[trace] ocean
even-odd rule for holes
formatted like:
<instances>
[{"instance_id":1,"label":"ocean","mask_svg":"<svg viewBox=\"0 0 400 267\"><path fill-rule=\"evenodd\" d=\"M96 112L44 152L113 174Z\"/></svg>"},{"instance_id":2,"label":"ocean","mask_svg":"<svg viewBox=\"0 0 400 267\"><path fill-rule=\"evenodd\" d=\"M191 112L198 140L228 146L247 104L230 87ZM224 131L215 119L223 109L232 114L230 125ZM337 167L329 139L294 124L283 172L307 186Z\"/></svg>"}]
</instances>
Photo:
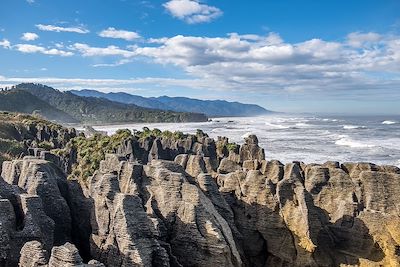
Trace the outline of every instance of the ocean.
<instances>
[{"instance_id":1,"label":"ocean","mask_svg":"<svg viewBox=\"0 0 400 267\"><path fill-rule=\"evenodd\" d=\"M162 130L179 131L187 133L195 133L197 129L201 129L211 137L225 136L231 141L242 145L244 137L250 134L256 134L259 140L259 145L265 149L266 159L277 159L284 163L295 161L302 161L306 163L322 163L327 161L352 162L372 162L378 164L384 164L400 166L400 116L327 116L297 115L280 114L267 116L251 117L213 118L211 122L195 123L172 123L136 124L97 126L93 128L112 134L119 129L124 128L140 130L145 126Z\"/></svg>"}]
</instances>

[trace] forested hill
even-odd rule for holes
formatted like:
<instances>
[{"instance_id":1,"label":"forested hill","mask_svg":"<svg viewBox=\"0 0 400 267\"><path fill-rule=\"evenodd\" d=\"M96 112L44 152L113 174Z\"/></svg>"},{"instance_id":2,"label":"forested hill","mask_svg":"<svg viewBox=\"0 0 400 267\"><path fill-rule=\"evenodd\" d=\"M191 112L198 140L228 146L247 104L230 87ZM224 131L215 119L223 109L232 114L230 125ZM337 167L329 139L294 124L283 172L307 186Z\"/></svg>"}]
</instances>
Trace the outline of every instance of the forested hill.
<instances>
[{"instance_id":1,"label":"forested hill","mask_svg":"<svg viewBox=\"0 0 400 267\"><path fill-rule=\"evenodd\" d=\"M15 112L39 115L53 121L61 121L69 123L79 122L74 117L50 105L46 102L26 91L16 89L14 90L6 90L0 91L0 111L4 111Z\"/></svg>"},{"instance_id":2,"label":"forested hill","mask_svg":"<svg viewBox=\"0 0 400 267\"><path fill-rule=\"evenodd\" d=\"M145 108L132 104L127 104L116 102L101 98L87 97L78 96L68 92L63 92L41 84L24 83L12 87L9 91L24 91L29 93L53 107L71 116L74 120L86 123L120 123L143 122L192 122L207 121L207 117L203 114L199 113L185 112L177 112ZM60 119L57 121L64 121Z\"/></svg>"}]
</instances>

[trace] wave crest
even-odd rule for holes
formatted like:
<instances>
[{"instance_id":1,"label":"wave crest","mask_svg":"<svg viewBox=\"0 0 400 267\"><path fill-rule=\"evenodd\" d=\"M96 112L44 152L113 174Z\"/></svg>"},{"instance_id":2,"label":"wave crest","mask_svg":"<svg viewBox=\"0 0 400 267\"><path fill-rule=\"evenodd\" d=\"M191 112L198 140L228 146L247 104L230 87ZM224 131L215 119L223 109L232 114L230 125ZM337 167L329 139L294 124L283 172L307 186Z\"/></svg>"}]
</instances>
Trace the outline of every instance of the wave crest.
<instances>
[{"instance_id":1,"label":"wave crest","mask_svg":"<svg viewBox=\"0 0 400 267\"><path fill-rule=\"evenodd\" d=\"M389 120L386 120L382 122L382 124L389 125L391 125L397 123L397 122Z\"/></svg>"},{"instance_id":2,"label":"wave crest","mask_svg":"<svg viewBox=\"0 0 400 267\"><path fill-rule=\"evenodd\" d=\"M368 148L375 147L375 145L365 143L351 139L349 136L345 135L339 135L339 139L335 142L336 145L343 146L347 146L353 148Z\"/></svg>"},{"instance_id":3,"label":"wave crest","mask_svg":"<svg viewBox=\"0 0 400 267\"><path fill-rule=\"evenodd\" d=\"M344 124L343 129L364 129L368 127L364 126L350 125L345 125Z\"/></svg>"}]
</instances>

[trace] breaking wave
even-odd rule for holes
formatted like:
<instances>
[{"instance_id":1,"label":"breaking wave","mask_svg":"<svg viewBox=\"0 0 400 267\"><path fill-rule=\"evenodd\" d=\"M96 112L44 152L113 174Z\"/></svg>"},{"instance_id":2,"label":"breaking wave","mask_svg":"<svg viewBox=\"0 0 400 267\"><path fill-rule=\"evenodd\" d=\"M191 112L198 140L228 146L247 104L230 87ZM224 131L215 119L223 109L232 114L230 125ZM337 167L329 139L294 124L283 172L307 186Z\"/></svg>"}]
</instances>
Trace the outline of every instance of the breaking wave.
<instances>
[{"instance_id":1,"label":"breaking wave","mask_svg":"<svg viewBox=\"0 0 400 267\"><path fill-rule=\"evenodd\" d=\"M364 129L367 127L365 126L350 125L345 125L344 124L343 129Z\"/></svg>"},{"instance_id":2,"label":"breaking wave","mask_svg":"<svg viewBox=\"0 0 400 267\"><path fill-rule=\"evenodd\" d=\"M336 145L343 146L347 146L353 148L368 148L375 147L375 145L373 145L365 143L351 139L348 135L338 135L339 139L335 142Z\"/></svg>"},{"instance_id":3,"label":"breaking wave","mask_svg":"<svg viewBox=\"0 0 400 267\"><path fill-rule=\"evenodd\" d=\"M388 120L386 120L382 122L382 124L389 125L396 124L396 122L394 121Z\"/></svg>"}]
</instances>

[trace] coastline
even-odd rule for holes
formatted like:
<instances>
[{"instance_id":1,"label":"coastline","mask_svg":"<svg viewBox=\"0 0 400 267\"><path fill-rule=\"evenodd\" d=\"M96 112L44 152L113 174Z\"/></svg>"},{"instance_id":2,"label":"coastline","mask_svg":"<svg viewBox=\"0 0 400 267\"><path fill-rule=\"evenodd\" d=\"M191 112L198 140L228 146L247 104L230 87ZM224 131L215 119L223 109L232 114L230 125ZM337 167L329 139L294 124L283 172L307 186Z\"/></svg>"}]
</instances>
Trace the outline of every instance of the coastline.
<instances>
[{"instance_id":1,"label":"coastline","mask_svg":"<svg viewBox=\"0 0 400 267\"><path fill-rule=\"evenodd\" d=\"M161 130L180 131L194 134L197 129L201 129L215 139L219 136L227 136L231 141L239 144L243 143L243 135L256 134L259 138L260 144L265 150L267 159L278 159L285 163L289 163L298 160L308 163L321 163L332 160L343 162L374 162L378 164L386 164L400 166L400 135L396 133L400 130L400 117L394 116L325 116L290 114L249 117L235 117L213 118L211 122L195 123L158 123L150 124L146 123L101 125L92 127L100 131L105 131L111 134L120 128L124 128L140 130L144 127L157 128ZM385 121L393 121L395 124L384 124Z\"/></svg>"}]
</instances>

